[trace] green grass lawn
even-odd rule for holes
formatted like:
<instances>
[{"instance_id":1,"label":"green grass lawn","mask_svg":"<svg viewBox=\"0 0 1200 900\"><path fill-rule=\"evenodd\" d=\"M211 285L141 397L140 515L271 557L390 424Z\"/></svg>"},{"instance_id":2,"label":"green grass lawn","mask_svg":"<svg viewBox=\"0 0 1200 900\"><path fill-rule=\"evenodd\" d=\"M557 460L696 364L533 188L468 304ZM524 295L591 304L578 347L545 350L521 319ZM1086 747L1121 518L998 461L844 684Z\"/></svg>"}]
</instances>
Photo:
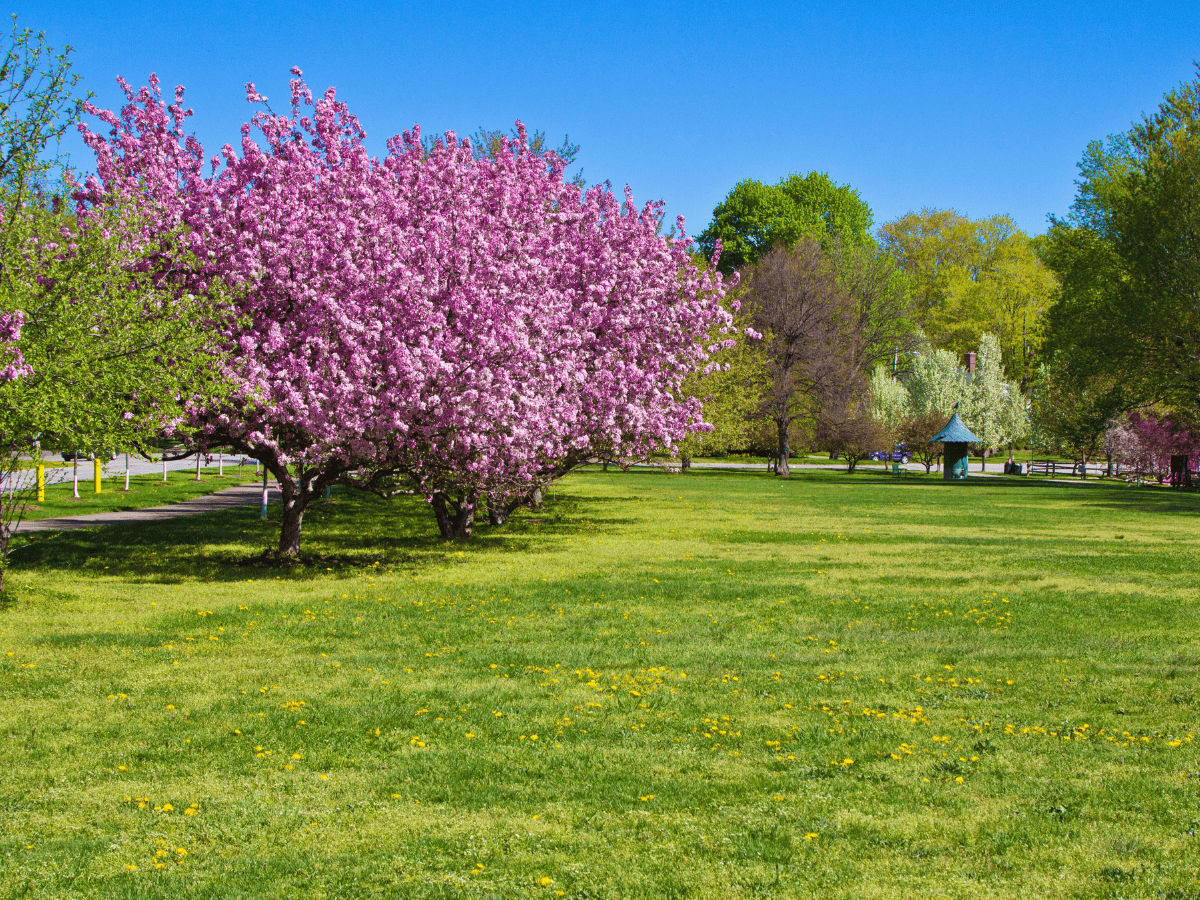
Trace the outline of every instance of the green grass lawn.
<instances>
[{"instance_id":1,"label":"green grass lawn","mask_svg":"<svg viewBox=\"0 0 1200 900\"><path fill-rule=\"evenodd\" d=\"M106 476L102 481L102 493L95 494L89 462L86 477L79 480L79 500L74 499L69 472L66 481L46 485L46 501L39 503L33 500L26 507L23 519L31 521L40 519L136 509L175 503L229 487L256 481L252 468L226 465L224 476L218 476L216 466L202 469L202 481L196 482L194 469L183 471L173 470L168 472L168 481L163 483L161 474L131 476L129 493L124 491L124 475Z\"/></svg>"},{"instance_id":2,"label":"green grass lawn","mask_svg":"<svg viewBox=\"0 0 1200 900\"><path fill-rule=\"evenodd\" d=\"M285 571L241 564L277 538L253 507L176 521L18 538L0 632L0 897L793 898L1193 898L1200 895L1200 717L1199 497L1160 490L992 478L961 482L810 471L784 482L756 472L584 472L557 485L547 505L459 546L437 542L429 509L418 497L390 503L338 494L305 517L305 549L326 561Z\"/></svg>"}]
</instances>

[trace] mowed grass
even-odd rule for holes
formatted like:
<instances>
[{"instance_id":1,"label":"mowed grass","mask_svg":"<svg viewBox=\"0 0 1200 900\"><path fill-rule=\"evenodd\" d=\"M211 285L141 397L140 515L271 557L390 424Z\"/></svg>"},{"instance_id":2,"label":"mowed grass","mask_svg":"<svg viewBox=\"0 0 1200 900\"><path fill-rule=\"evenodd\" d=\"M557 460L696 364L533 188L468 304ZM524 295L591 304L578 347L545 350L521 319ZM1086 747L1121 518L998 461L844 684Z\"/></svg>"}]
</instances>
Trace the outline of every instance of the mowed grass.
<instances>
[{"instance_id":1,"label":"mowed grass","mask_svg":"<svg viewBox=\"0 0 1200 900\"><path fill-rule=\"evenodd\" d=\"M559 483L546 507L458 546L437 542L429 509L419 498L390 503L338 494L305 518L305 549L328 562L289 571L237 565L276 539L253 507L173 522L34 537L15 552L0 630L0 897L740 898L745 897L1196 897L1200 892L1200 622L1197 496L1111 485L1054 485L1023 479L941 480L809 472L784 482L759 473L587 472Z\"/></svg>"},{"instance_id":2,"label":"mowed grass","mask_svg":"<svg viewBox=\"0 0 1200 900\"><path fill-rule=\"evenodd\" d=\"M176 503L226 488L256 481L252 468L225 465L223 475L218 475L218 466L201 469L201 481L196 481L194 469L169 471L166 483L160 473L131 476L129 492L124 491L124 475L106 475L102 480L102 492L95 494L90 462L85 473L79 480L79 499L74 498L70 470L65 473L65 481L57 481L63 477L63 470L48 470L47 479L57 479L45 487L46 500L40 503L33 499L26 506L22 518L29 521L50 518L129 510Z\"/></svg>"}]
</instances>

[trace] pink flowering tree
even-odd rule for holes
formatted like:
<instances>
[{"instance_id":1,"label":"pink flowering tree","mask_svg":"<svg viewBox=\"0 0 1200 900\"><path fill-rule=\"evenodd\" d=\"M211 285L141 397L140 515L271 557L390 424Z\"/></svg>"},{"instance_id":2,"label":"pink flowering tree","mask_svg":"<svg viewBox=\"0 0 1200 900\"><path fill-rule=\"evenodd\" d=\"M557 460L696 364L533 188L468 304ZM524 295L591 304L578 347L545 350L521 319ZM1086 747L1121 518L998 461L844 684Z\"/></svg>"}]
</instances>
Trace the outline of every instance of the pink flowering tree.
<instances>
[{"instance_id":1,"label":"pink flowering tree","mask_svg":"<svg viewBox=\"0 0 1200 900\"><path fill-rule=\"evenodd\" d=\"M560 159L532 152L522 136L481 157L451 133L423 148L417 128L389 141L385 159L370 158L363 146L364 131L331 89L315 100L294 68L289 114L274 114L251 84L247 99L263 106L243 128L240 150L227 145L207 166L201 146L185 132L181 89L164 105L156 82L136 92L125 85L128 102L120 114L89 109L111 127L107 137L83 130L97 157L97 174L78 195L84 208L101 208L117 194L152 208L162 228L184 227L194 264L187 268L159 259L159 270L186 290L204 290L219 281L236 299L229 316L218 324L236 396L217 405L198 400L191 411L204 441L229 444L264 463L280 484L284 503L279 555L297 554L304 511L328 484L345 483L386 494L406 485L429 498L444 537L468 535L481 502L500 511L604 447L631 452L679 439L702 424L698 403L679 399L680 381L707 358L706 333L722 318L720 277L690 264L687 240L658 237L659 206L619 203L606 189L565 184Z\"/></svg>"},{"instance_id":2,"label":"pink flowering tree","mask_svg":"<svg viewBox=\"0 0 1200 900\"><path fill-rule=\"evenodd\" d=\"M1138 470L1144 475L1163 480L1170 472L1171 457L1177 455L1188 456L1188 467L1194 470L1200 458L1200 442L1170 416L1159 416L1152 412L1134 412L1110 424L1104 436L1104 450L1126 468Z\"/></svg>"}]
</instances>

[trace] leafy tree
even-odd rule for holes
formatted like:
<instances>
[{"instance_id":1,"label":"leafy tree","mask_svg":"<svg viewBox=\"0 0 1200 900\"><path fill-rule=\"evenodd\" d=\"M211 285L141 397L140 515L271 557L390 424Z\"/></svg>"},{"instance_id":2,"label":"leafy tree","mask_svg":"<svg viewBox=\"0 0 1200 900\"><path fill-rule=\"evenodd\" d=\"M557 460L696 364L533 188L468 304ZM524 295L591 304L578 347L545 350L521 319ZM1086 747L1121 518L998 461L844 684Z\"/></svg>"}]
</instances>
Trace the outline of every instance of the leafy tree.
<instances>
[{"instance_id":1,"label":"leafy tree","mask_svg":"<svg viewBox=\"0 0 1200 900\"><path fill-rule=\"evenodd\" d=\"M122 238L137 217L137 210L118 204L82 221L70 213L62 195L50 189L60 170L59 161L48 152L50 144L75 120L79 107L76 76L70 71L70 47L56 53L42 34L18 27L15 16L12 30L0 53L0 448L0 465L9 489L0 493L0 590L12 533L36 487L31 477L19 491L15 483L23 454L38 453L40 438L51 435L79 450L144 446L159 426L184 414L177 398L213 388L204 380L213 373L207 338L196 325L209 318L209 304L195 296L165 294L143 270L145 254ZM174 242L170 234L158 235L157 247Z\"/></svg>"},{"instance_id":2,"label":"leafy tree","mask_svg":"<svg viewBox=\"0 0 1200 900\"><path fill-rule=\"evenodd\" d=\"M1008 375L1025 385L1030 380L1043 335L1045 317L1056 288L1055 277L1039 257L1039 241L1027 237L1006 215L972 220L952 210L925 209L911 212L879 227L880 244L895 256L902 270L909 276L919 321L934 346L962 354L977 346L984 331L998 336Z\"/></svg>"},{"instance_id":3,"label":"leafy tree","mask_svg":"<svg viewBox=\"0 0 1200 900\"><path fill-rule=\"evenodd\" d=\"M1031 432L1036 448L1084 461L1100 452L1110 420L1119 411L1113 404L1115 396L1110 379L1098 376L1079 378L1064 367L1061 359L1051 364L1040 366L1038 378L1031 387Z\"/></svg>"},{"instance_id":4,"label":"leafy tree","mask_svg":"<svg viewBox=\"0 0 1200 900\"><path fill-rule=\"evenodd\" d=\"M995 335L986 333L981 336L976 370L971 378L967 394L968 402L963 418L980 438L981 450L984 456L990 451L1022 441L1028 434L1028 415L1025 399L1017 384L1006 381L999 342Z\"/></svg>"},{"instance_id":5,"label":"leafy tree","mask_svg":"<svg viewBox=\"0 0 1200 900\"><path fill-rule=\"evenodd\" d=\"M767 361L757 334L750 325L750 317L747 311L734 309L735 332L732 346L722 346L712 355L710 363L704 369L689 375L683 386L684 395L696 398L703 406L704 421L712 429L695 431L678 443L681 468L687 470L694 455L725 453L745 447L752 442L756 419L767 382ZM710 335L710 341L725 344L730 330L725 328L726 335L715 333Z\"/></svg>"},{"instance_id":6,"label":"leafy tree","mask_svg":"<svg viewBox=\"0 0 1200 900\"><path fill-rule=\"evenodd\" d=\"M147 448L163 426L185 417L179 398L197 393L219 395L218 361L210 351L211 337L197 325L212 319L211 298L161 289L152 276L142 271L148 247L131 245L124 236L139 229L129 208L114 208L82 221L67 213L26 204L6 218L8 245L22 250L7 257L0 280L0 296L18 312L8 314L8 335L17 357L10 360L0 384L0 446L8 479L13 479L20 455L37 449L39 437L52 435L61 445L97 453L114 447ZM12 530L30 496L32 481L26 491L3 495L0 528L0 556L6 553ZM162 251L174 238L164 234L155 250Z\"/></svg>"},{"instance_id":7,"label":"leafy tree","mask_svg":"<svg viewBox=\"0 0 1200 900\"><path fill-rule=\"evenodd\" d=\"M856 391L854 396L843 398L841 403L828 403L823 407L815 433L816 446L820 449L833 452L846 461L848 473L853 473L858 463L870 457L873 452L891 447L895 441L896 429L887 427L873 415L871 408Z\"/></svg>"},{"instance_id":8,"label":"leafy tree","mask_svg":"<svg viewBox=\"0 0 1200 900\"><path fill-rule=\"evenodd\" d=\"M1200 203L1200 76L1168 93L1157 111L1119 137L1089 145L1080 166L1077 197L1068 218L1052 222L1044 256L1062 280L1061 296L1050 317L1049 350L1062 356L1061 363L1080 377L1109 376L1112 405L1127 409L1157 401L1191 413L1200 403Z\"/></svg>"},{"instance_id":9,"label":"leafy tree","mask_svg":"<svg viewBox=\"0 0 1200 900\"><path fill-rule=\"evenodd\" d=\"M740 181L714 210L712 221L697 238L698 245L707 256L714 254L718 240L722 248L718 267L721 272L728 273L757 262L776 246L791 250L803 237L812 237L828 248L836 240L848 245L869 244L873 216L868 206L851 187L834 183L825 173L811 172L807 176L791 175L774 185L765 185L755 180Z\"/></svg>"},{"instance_id":10,"label":"leafy tree","mask_svg":"<svg viewBox=\"0 0 1200 900\"><path fill-rule=\"evenodd\" d=\"M878 368L872 378L872 391L875 398L874 414L877 420L902 432L901 439L915 448L942 427L956 408L967 425L981 438L981 449L985 452L1023 440L1028 432L1028 416L1025 399L1017 384L1005 380L999 343L996 336L986 333L981 338L976 369L972 374L961 366L956 355L948 351L928 349L913 356L908 372L897 378Z\"/></svg>"}]
</instances>

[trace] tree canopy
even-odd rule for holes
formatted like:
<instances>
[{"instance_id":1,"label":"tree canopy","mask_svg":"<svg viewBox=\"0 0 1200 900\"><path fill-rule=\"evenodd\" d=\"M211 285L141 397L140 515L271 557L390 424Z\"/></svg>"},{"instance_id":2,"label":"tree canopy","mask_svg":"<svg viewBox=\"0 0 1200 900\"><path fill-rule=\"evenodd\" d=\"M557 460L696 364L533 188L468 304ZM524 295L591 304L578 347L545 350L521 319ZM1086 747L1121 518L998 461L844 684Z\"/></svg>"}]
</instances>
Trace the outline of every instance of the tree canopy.
<instances>
[{"instance_id":1,"label":"tree canopy","mask_svg":"<svg viewBox=\"0 0 1200 900\"><path fill-rule=\"evenodd\" d=\"M928 209L911 212L881 226L877 232L882 245L893 254L910 281L918 320L933 345L962 354L977 347L985 331L996 336L1004 353L1008 375L1026 385L1033 374L1043 334L1044 321L1056 287L1054 276L1038 255L1038 242L1024 234L1008 216L1000 215L973 220L952 210Z\"/></svg>"},{"instance_id":2,"label":"tree canopy","mask_svg":"<svg viewBox=\"0 0 1200 900\"><path fill-rule=\"evenodd\" d=\"M1077 377L1110 376L1112 396L1105 405L1129 408L1146 402L1161 402L1192 412L1200 405L1200 203L1200 63L1197 78L1168 93L1157 111L1145 117L1125 134L1090 145L1081 163L1076 200L1067 219L1052 221L1044 257L1062 280L1061 297L1050 316L1048 346Z\"/></svg>"},{"instance_id":3,"label":"tree canopy","mask_svg":"<svg viewBox=\"0 0 1200 900\"><path fill-rule=\"evenodd\" d=\"M855 189L834 183L827 174L813 171L804 177L794 173L772 186L750 179L738 183L714 210L712 221L696 239L705 256L711 256L719 239L722 248L718 269L727 274L758 261L774 247L791 250L803 236L813 237L828 249L835 240L849 245L870 243L873 214Z\"/></svg>"}]
</instances>

